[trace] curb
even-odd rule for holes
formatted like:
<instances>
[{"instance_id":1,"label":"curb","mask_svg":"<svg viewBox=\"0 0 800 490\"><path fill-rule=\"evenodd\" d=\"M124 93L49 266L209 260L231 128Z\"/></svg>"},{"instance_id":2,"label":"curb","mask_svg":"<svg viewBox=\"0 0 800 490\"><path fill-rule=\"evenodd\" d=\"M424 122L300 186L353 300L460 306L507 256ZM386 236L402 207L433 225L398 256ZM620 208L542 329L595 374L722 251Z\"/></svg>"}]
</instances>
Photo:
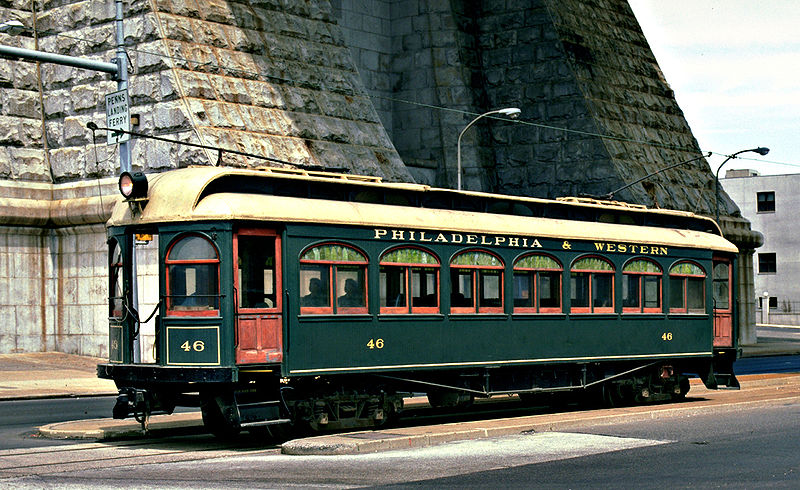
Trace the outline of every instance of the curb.
<instances>
[{"instance_id":1,"label":"curb","mask_svg":"<svg viewBox=\"0 0 800 490\"><path fill-rule=\"evenodd\" d=\"M144 431L139 423L128 419L124 420L106 419L88 419L80 421L69 421L46 425L38 428L39 435L46 438L55 439L81 439L104 440L140 437L168 430L183 430L197 428L202 428L201 414L195 412L166 415L156 415L149 418L148 431Z\"/></svg>"},{"instance_id":2,"label":"curb","mask_svg":"<svg viewBox=\"0 0 800 490\"><path fill-rule=\"evenodd\" d=\"M800 403L800 395L792 394L787 396L765 400L748 401L699 406L677 407L606 415L581 412L571 416L567 415L563 420L525 421L520 423L520 419L499 419L495 423L513 422L509 425L479 427L471 429L411 435L390 433L399 429L380 432L366 431L334 436L320 436L288 441L281 446L281 453L287 455L346 455L363 454L395 450L421 448L452 442L483 439L539 432L553 432L574 429L579 427L605 425L680 417L688 417L693 415L747 410L791 402ZM551 415L533 417L553 417Z\"/></svg>"}]
</instances>

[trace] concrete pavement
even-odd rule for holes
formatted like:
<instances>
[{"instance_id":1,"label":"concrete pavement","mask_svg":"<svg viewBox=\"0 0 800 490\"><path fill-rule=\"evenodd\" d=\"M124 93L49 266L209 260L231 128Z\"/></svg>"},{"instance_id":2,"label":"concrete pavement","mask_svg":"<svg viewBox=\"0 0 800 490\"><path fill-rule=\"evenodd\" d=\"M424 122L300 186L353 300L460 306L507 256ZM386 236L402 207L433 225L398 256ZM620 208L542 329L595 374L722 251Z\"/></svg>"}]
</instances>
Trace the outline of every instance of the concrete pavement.
<instances>
[{"instance_id":1,"label":"concrete pavement","mask_svg":"<svg viewBox=\"0 0 800 490\"><path fill-rule=\"evenodd\" d=\"M539 415L517 418L422 427L355 432L289 441L283 447L284 452L291 454L336 454L370 452L403 447L420 447L455 440L470 439L514 434L528 430L563 430L591 419L595 423L602 423L604 417L619 423L624 418L670 416L684 413L689 414L692 410L727 409L733 401L731 395L739 392L706 390L698 380L693 380L690 398L702 397L702 401L689 403L635 407L614 410L613 414L603 410ZM106 361L102 359L51 352L0 355L0 400L111 395L117 395L117 391L112 381L96 378L96 364ZM104 439L140 436L144 434L140 425L132 419L116 420L110 418L57 423L39 429L42 436L54 438ZM800 375L783 375L776 377L743 377L742 388L749 391L746 403L767 403L758 399L765 386L768 391L777 389L790 398L800 400ZM759 344L743 347L743 357L800 354L800 339L769 337L759 337ZM202 423L198 412L150 417L149 426L150 433L168 430L199 428Z\"/></svg>"}]
</instances>

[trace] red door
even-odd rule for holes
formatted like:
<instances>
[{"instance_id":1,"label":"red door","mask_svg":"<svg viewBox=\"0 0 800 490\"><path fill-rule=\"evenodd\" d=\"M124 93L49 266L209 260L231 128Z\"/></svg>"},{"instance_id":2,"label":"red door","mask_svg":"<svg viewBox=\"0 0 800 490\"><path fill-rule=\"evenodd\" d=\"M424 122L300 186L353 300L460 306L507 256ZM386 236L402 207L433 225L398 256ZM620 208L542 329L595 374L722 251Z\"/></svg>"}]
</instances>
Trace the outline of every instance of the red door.
<instances>
[{"instance_id":1,"label":"red door","mask_svg":"<svg viewBox=\"0 0 800 490\"><path fill-rule=\"evenodd\" d=\"M273 363L282 361L282 314L280 237L274 230L254 229L240 229L234 238L234 274L236 301L236 363Z\"/></svg>"},{"instance_id":2,"label":"red door","mask_svg":"<svg viewBox=\"0 0 800 490\"><path fill-rule=\"evenodd\" d=\"M714 311L714 330L713 347L733 347L733 325L732 320L733 316L732 277L732 269L730 260L718 257L713 258L713 289Z\"/></svg>"}]
</instances>

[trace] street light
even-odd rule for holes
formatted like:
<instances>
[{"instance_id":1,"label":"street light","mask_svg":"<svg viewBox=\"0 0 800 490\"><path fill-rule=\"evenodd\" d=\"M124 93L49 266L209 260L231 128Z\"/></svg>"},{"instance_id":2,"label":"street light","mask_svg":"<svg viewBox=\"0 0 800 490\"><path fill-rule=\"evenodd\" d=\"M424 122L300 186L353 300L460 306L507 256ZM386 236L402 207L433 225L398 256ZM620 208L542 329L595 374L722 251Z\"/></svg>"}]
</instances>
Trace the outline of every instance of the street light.
<instances>
[{"instance_id":1,"label":"street light","mask_svg":"<svg viewBox=\"0 0 800 490\"><path fill-rule=\"evenodd\" d=\"M719 173L722 167L730 160L736 158L739 154L749 152L757 153L763 156L769 153L769 148L763 147L756 148L739 151L728 156L718 167L715 174L715 215L716 221L719 225Z\"/></svg>"},{"instance_id":2,"label":"street light","mask_svg":"<svg viewBox=\"0 0 800 490\"><path fill-rule=\"evenodd\" d=\"M457 148L457 189L462 190L461 177L461 141L462 137L467 130L479 120L484 117L498 114L507 116L510 119L517 119L521 113L520 108L505 108L503 109L495 110L487 112L476 117L461 131L458 137Z\"/></svg>"}]
</instances>

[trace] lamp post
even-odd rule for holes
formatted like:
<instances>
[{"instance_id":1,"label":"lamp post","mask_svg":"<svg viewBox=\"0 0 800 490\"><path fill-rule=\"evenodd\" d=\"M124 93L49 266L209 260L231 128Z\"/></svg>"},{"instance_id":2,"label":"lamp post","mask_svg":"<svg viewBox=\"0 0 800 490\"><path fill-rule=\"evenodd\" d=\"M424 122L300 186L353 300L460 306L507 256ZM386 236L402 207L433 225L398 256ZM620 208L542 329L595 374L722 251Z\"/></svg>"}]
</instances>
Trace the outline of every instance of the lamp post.
<instances>
[{"instance_id":1,"label":"lamp post","mask_svg":"<svg viewBox=\"0 0 800 490\"><path fill-rule=\"evenodd\" d=\"M461 139L465 132L480 119L492 115L504 115L511 119L517 119L522 111L518 108L505 108L491 111L482 114L473 119L459 134L457 144L457 189L462 190L461 175Z\"/></svg>"},{"instance_id":2,"label":"lamp post","mask_svg":"<svg viewBox=\"0 0 800 490\"><path fill-rule=\"evenodd\" d=\"M717 223L719 224L719 173L722 167L730 160L736 158L739 154L749 152L757 153L763 156L769 153L769 148L763 147L756 148L738 151L728 156L718 167L715 174L715 218Z\"/></svg>"}]
</instances>

